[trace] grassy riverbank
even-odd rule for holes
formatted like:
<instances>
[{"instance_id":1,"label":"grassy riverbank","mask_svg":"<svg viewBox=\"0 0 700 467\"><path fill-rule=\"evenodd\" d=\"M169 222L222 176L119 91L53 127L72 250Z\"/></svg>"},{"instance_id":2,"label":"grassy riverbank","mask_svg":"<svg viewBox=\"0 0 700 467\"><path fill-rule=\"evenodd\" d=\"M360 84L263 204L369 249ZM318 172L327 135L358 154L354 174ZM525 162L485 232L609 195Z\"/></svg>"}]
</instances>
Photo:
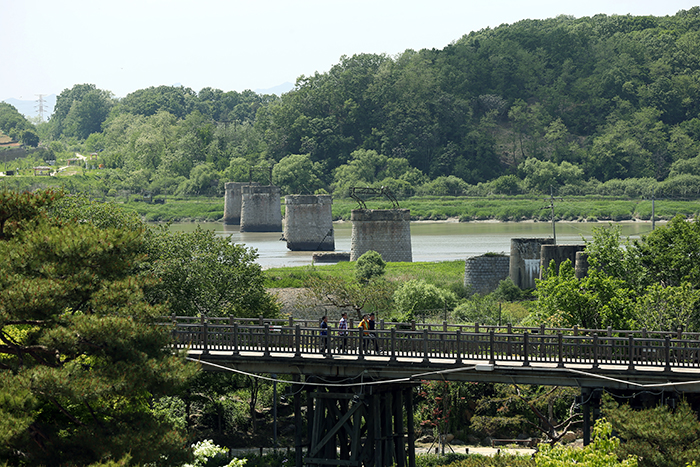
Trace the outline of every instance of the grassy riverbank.
<instances>
[{"instance_id":1,"label":"grassy riverbank","mask_svg":"<svg viewBox=\"0 0 700 467\"><path fill-rule=\"evenodd\" d=\"M530 220L549 221L551 217L550 200L543 198L513 197L493 198L443 197L427 198L416 197L400 202L400 207L411 211L411 220L442 220L453 218L466 222L479 220L518 221ZM652 200L630 199L584 197L559 199L554 199L554 214L558 221L621 221L634 219L649 220L652 215ZM115 199L127 208L135 211L149 222L203 221L208 222L222 221L224 209L224 198L189 197L185 198L167 197L162 204L148 203L139 198L132 196L127 202L122 198ZM678 214L695 217L700 213L700 200L662 200L654 201L654 218L668 220ZM332 212L334 220L349 220L351 211L359 206L353 199L333 200ZM392 207L389 202L375 201L366 203L369 209L388 209Z\"/></svg>"},{"instance_id":2,"label":"grassy riverbank","mask_svg":"<svg viewBox=\"0 0 700 467\"><path fill-rule=\"evenodd\" d=\"M464 260L440 262L390 262L386 264L384 277L389 281L402 282L421 279L440 288L451 289L458 285L462 285L464 278ZM355 263L345 262L319 266L313 266L271 268L264 271L266 280L264 285L268 288L295 288L302 287L307 280L312 277L324 278L329 277L337 277L351 281L355 276Z\"/></svg>"}]
</instances>

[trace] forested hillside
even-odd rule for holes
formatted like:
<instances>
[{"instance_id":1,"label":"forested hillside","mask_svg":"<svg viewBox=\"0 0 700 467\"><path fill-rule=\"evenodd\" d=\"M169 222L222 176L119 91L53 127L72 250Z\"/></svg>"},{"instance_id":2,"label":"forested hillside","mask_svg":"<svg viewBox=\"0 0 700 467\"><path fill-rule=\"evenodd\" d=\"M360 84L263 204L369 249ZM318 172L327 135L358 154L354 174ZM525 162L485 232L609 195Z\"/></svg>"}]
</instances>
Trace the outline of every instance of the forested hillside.
<instances>
[{"instance_id":1,"label":"forested hillside","mask_svg":"<svg viewBox=\"0 0 700 467\"><path fill-rule=\"evenodd\" d=\"M154 193L221 194L224 182L254 179L265 182L269 166L274 164L273 181L287 193L311 193L322 190L344 197L355 184L389 186L401 197L415 195L477 195L549 192L572 194L696 196L700 188L700 8L696 7L670 17L630 16L559 17L545 20L528 20L470 33L439 50L408 50L397 56L364 54L342 57L328 72L299 77L294 90L280 97L206 88L196 92L188 88L162 86L135 91L122 99L86 83L61 92L50 121L36 129L53 154L81 151L98 153L106 188Z\"/></svg>"}]
</instances>

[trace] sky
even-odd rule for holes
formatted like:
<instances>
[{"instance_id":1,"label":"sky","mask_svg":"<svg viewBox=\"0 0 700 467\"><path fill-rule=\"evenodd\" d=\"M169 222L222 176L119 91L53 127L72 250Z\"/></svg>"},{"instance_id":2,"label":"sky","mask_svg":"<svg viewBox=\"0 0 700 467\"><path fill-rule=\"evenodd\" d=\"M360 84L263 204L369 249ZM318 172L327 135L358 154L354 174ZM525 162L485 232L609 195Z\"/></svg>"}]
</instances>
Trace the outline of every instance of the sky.
<instances>
[{"instance_id":1,"label":"sky","mask_svg":"<svg viewBox=\"0 0 700 467\"><path fill-rule=\"evenodd\" d=\"M580 18L601 13L666 16L700 4L698 0L364 0L0 0L0 99L36 100L38 94L57 94L78 84L90 83L121 98L139 89L162 85L183 85L197 92L207 86L225 91L264 90L289 82L294 83L299 76L328 71L344 55L371 53L399 54L407 49L442 48L470 32L528 19L544 19L564 14Z\"/></svg>"}]
</instances>

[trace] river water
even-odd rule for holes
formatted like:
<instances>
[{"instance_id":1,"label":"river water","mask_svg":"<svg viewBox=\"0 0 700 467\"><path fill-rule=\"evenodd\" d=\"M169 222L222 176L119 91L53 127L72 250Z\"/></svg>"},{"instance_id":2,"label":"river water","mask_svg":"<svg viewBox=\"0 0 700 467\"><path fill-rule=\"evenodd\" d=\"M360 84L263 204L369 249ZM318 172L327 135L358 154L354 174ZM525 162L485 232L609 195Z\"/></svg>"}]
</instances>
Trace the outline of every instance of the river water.
<instances>
[{"instance_id":1,"label":"river water","mask_svg":"<svg viewBox=\"0 0 700 467\"><path fill-rule=\"evenodd\" d=\"M539 222L421 222L411 222L411 239L413 262L432 262L454 260L462 260L489 252L510 254L511 238L552 238L552 224ZM282 232L270 233L248 232L241 233L238 226L225 225L221 223L174 223L170 229L174 231L192 231L198 225L206 229L215 231L218 235L230 237L232 242L245 245L256 249L259 255L258 262L264 269L275 267L308 265L312 263L312 252L293 252L288 250L285 241L281 241ZM593 228L608 227L610 223L596 223L562 222L555 225L557 244L581 244L592 238ZM335 222L334 226L335 236L335 248L337 252L350 252L350 242L352 226L351 222ZM651 222L619 222L623 237L637 238L641 235L651 232L652 227Z\"/></svg>"}]
</instances>

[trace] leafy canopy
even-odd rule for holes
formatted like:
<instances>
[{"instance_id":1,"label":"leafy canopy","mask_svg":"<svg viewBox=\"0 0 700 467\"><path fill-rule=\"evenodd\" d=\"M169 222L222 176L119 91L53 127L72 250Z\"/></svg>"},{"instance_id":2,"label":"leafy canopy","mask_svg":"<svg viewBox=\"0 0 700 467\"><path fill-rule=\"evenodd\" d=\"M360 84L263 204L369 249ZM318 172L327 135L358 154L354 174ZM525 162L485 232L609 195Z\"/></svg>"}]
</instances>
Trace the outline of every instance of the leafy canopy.
<instances>
[{"instance_id":1,"label":"leafy canopy","mask_svg":"<svg viewBox=\"0 0 700 467\"><path fill-rule=\"evenodd\" d=\"M178 464L186 459L185 435L162 421L150 408L152 399L178 392L196 369L168 351L169 337L167 331L153 324L153 318L167 312L162 305L146 303L143 289L154 280L150 275L134 273L143 258L144 230L101 226L73 218L68 220L49 215L45 209L62 195L48 191L21 194L1 191L4 225L0 239L0 388L0 461L53 465L85 465L109 459L122 459L130 453L135 463Z\"/></svg>"}]
</instances>

